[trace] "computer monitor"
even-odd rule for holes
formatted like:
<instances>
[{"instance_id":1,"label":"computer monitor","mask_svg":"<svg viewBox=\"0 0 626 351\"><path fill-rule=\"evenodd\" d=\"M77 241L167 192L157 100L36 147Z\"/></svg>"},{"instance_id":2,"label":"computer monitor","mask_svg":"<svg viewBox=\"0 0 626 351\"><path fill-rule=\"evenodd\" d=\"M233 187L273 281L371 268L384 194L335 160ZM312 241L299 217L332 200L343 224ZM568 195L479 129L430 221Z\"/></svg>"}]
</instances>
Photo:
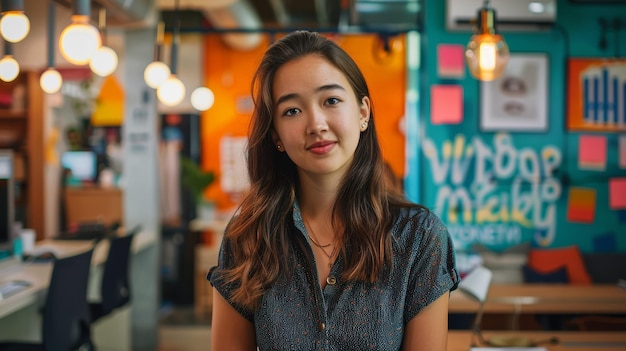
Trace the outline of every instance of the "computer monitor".
<instances>
[{"instance_id":1,"label":"computer monitor","mask_svg":"<svg viewBox=\"0 0 626 351\"><path fill-rule=\"evenodd\" d=\"M62 154L61 162L63 167L70 170L72 178L84 181L94 181L97 176L97 157L94 151L67 151Z\"/></svg>"},{"instance_id":2,"label":"computer monitor","mask_svg":"<svg viewBox=\"0 0 626 351\"><path fill-rule=\"evenodd\" d=\"M12 232L15 218L14 207L14 199L13 192L14 188L13 155L12 150L0 150L0 250L10 249L12 244Z\"/></svg>"}]
</instances>

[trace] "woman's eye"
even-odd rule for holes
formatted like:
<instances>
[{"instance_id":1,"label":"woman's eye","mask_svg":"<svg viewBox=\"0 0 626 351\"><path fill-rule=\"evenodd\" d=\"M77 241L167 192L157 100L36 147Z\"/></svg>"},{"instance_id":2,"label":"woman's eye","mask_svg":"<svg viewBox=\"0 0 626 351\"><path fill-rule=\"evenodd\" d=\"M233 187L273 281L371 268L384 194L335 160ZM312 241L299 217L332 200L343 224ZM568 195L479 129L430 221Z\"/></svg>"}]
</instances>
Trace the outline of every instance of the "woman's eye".
<instances>
[{"instance_id":1,"label":"woman's eye","mask_svg":"<svg viewBox=\"0 0 626 351\"><path fill-rule=\"evenodd\" d=\"M287 109L284 113L284 115L288 116L292 116L296 115L299 111L299 109L295 108L289 108L291 109Z\"/></svg>"},{"instance_id":2,"label":"woman's eye","mask_svg":"<svg viewBox=\"0 0 626 351\"><path fill-rule=\"evenodd\" d=\"M335 97L327 99L327 103L331 105L335 105L339 103L341 101L337 98L333 98Z\"/></svg>"}]
</instances>

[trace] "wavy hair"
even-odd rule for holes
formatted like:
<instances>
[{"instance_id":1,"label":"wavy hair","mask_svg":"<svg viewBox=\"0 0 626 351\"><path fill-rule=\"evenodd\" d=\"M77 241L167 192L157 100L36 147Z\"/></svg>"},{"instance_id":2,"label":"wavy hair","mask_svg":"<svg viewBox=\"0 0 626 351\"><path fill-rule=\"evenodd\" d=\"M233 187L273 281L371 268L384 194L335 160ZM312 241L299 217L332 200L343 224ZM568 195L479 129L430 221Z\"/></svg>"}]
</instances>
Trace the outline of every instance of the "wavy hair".
<instances>
[{"instance_id":1,"label":"wavy hair","mask_svg":"<svg viewBox=\"0 0 626 351\"><path fill-rule=\"evenodd\" d=\"M272 94L273 82L277 70L287 62L308 55L319 55L343 72L359 101L370 93L363 74L350 56L334 42L315 32L295 31L275 42L267 50L253 78L252 89L254 100L254 110L248 134L247 163L251 187L243 197L237 212L229 225L226 236L233 248L233 266L225 272L226 281L235 285L232 298L235 303L250 309L256 308L265 288L277 280L281 274L290 274L294 266L292 254L299 239L290 237L293 230L292 210L298 193L298 174L296 166L285 153L277 151L271 136L274 110ZM333 227L341 229L342 253L346 263L343 279L374 282L385 267L391 267L392 249L391 229L398 216L397 208L415 206L391 189L385 179L385 167L376 133L372 106L370 112L368 128L362 133L351 165L343 179L333 209Z\"/></svg>"}]
</instances>

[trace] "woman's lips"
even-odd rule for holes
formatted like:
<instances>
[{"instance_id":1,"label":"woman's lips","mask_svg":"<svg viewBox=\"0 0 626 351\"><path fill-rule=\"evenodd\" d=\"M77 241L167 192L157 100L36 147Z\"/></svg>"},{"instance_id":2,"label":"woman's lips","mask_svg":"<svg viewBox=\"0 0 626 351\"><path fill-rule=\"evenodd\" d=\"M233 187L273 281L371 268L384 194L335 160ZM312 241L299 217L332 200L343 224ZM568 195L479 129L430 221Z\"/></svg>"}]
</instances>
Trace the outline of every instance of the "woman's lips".
<instances>
[{"instance_id":1,"label":"woman's lips","mask_svg":"<svg viewBox=\"0 0 626 351\"><path fill-rule=\"evenodd\" d=\"M336 142L328 141L321 141L313 144L308 147L307 150L311 151L313 153L321 155L330 152L330 150L334 147L335 143Z\"/></svg>"}]
</instances>

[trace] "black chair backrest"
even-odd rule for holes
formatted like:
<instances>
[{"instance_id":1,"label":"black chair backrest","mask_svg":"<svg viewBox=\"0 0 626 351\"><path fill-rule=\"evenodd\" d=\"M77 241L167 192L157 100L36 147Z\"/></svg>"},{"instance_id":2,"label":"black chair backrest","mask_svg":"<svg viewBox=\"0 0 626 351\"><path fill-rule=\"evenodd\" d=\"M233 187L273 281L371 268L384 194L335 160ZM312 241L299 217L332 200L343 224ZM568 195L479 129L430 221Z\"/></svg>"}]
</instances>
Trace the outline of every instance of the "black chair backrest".
<instances>
[{"instance_id":1,"label":"black chair backrest","mask_svg":"<svg viewBox=\"0 0 626 351\"><path fill-rule=\"evenodd\" d=\"M130 255L134 231L124 236L120 237L110 238L110 246L108 255L104 266L101 290L102 306L102 315L108 314L115 309L123 306L129 302L131 298L131 293L129 281L130 259Z\"/></svg>"},{"instance_id":2,"label":"black chair backrest","mask_svg":"<svg viewBox=\"0 0 626 351\"><path fill-rule=\"evenodd\" d=\"M89 342L89 331L90 319L87 298L88 283L93 249L74 256L55 259L44 309L42 333L42 339L45 351L61 351L74 350Z\"/></svg>"}]
</instances>

